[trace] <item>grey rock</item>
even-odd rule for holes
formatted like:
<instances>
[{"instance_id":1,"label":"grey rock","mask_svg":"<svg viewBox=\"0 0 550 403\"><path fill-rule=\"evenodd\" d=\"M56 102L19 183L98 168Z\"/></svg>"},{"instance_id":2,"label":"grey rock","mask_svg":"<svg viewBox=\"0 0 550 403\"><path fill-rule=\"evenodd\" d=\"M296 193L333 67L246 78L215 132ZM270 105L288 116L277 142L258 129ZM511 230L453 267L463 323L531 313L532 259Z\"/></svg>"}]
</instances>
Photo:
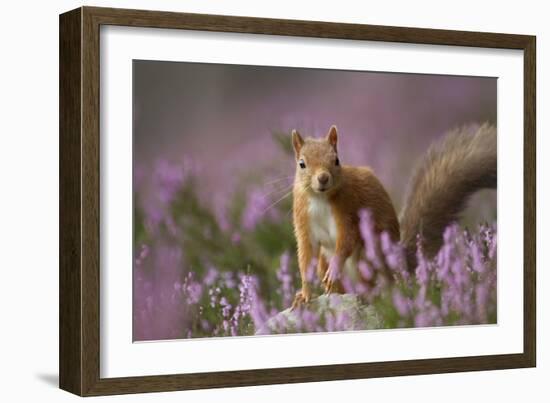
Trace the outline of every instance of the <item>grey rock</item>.
<instances>
[{"instance_id":1,"label":"grey rock","mask_svg":"<svg viewBox=\"0 0 550 403\"><path fill-rule=\"evenodd\" d=\"M287 309L268 319L261 328L256 330L256 334L271 334L338 331L355 330L367 330L384 328L384 322L374 307L366 304L355 294L332 294L330 295L322 295L313 299L306 306L293 310Z\"/></svg>"}]
</instances>

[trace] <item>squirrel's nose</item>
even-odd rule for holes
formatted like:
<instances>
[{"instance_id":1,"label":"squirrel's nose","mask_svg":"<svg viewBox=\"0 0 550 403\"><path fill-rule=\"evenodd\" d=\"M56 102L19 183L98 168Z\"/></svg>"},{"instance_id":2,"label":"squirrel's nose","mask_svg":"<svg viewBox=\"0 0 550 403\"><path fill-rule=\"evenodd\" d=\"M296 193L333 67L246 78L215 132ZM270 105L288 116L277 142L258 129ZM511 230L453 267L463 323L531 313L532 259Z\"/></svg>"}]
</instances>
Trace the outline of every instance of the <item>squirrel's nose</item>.
<instances>
[{"instance_id":1,"label":"squirrel's nose","mask_svg":"<svg viewBox=\"0 0 550 403\"><path fill-rule=\"evenodd\" d=\"M326 185L328 183L329 179L329 175L326 173L320 173L317 178L319 183L323 185Z\"/></svg>"}]
</instances>

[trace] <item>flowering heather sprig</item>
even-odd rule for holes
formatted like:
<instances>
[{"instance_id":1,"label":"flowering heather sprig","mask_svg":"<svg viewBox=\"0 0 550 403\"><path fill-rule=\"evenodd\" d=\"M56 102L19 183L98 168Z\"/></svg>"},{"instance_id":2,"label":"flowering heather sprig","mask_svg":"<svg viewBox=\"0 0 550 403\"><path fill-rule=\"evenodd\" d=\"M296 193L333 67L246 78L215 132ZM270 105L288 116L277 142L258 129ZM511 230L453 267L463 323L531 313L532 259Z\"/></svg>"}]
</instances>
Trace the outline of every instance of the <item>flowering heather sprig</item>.
<instances>
[{"instance_id":1,"label":"flowering heather sprig","mask_svg":"<svg viewBox=\"0 0 550 403\"><path fill-rule=\"evenodd\" d=\"M290 306L294 297L295 291L293 285L293 280L292 275L290 271L290 256L288 252L284 252L280 259L280 266L277 271L276 276L280 283L279 287L278 292L281 297L283 302L283 306Z\"/></svg>"},{"instance_id":2,"label":"flowering heather sprig","mask_svg":"<svg viewBox=\"0 0 550 403\"><path fill-rule=\"evenodd\" d=\"M193 272L189 272L182 286L181 285L181 290L185 293L186 303L189 305L197 304L201 299L203 291L203 287L201 283L194 280Z\"/></svg>"},{"instance_id":3,"label":"flowering heather sprig","mask_svg":"<svg viewBox=\"0 0 550 403\"><path fill-rule=\"evenodd\" d=\"M146 234L138 238L134 259L134 300L133 311L135 340L154 340L186 337L239 336L270 331L277 333L339 331L368 327L356 323L348 311L337 309L338 296L330 297L330 311L319 313L305 306L294 311L294 322L278 314L289 307L299 286L297 271L292 268L296 261L293 244L284 243L265 254L256 252L273 240L268 238L258 242L255 230L260 223L270 221L271 225L277 225L278 209L270 210L268 201L253 189L247 194L245 210L229 218L227 209L223 210L221 219L209 206L199 206L199 213L213 225L188 228L189 218L173 215L173 203L187 200L179 197L193 171L193 167L177 167L163 161L156 165L153 178L139 177L139 188L152 188L154 196L149 200L140 200L142 226ZM472 231L464 231L455 223L444 231L444 243L435 258L425 256L421 237L417 245L417 267L407 268L403 245L392 241L388 233L376 234L371 212L364 210L360 212L360 231L364 245L364 254L359 257L358 274L354 277L342 272L342 282L346 293L358 295L361 301L381 314L386 327L417 327L462 324L496 323L497 247L497 225L482 225ZM315 258L305 274L315 292L323 292L316 271L317 260ZM189 231L194 231L203 244L193 244L184 255L185 238ZM243 219L240 228L231 227L231 223ZM274 326L267 330L265 324L269 321ZM281 233L286 233L288 227L281 227ZM222 239L217 238L221 230Z\"/></svg>"},{"instance_id":4,"label":"flowering heather sprig","mask_svg":"<svg viewBox=\"0 0 550 403\"><path fill-rule=\"evenodd\" d=\"M311 284L316 287L317 286L319 286L320 282L316 272L317 264L318 266L318 261L317 257L314 257L309 265L306 269L306 280Z\"/></svg>"},{"instance_id":5,"label":"flowering heather sprig","mask_svg":"<svg viewBox=\"0 0 550 403\"><path fill-rule=\"evenodd\" d=\"M253 189L248 192L244 211L243 211L241 223L243 228L248 231L253 230L262 220L275 220L278 216L276 209L272 208L273 201L268 197L259 189Z\"/></svg>"},{"instance_id":6,"label":"flowering heather sprig","mask_svg":"<svg viewBox=\"0 0 550 403\"><path fill-rule=\"evenodd\" d=\"M394 289L392 297L393 297L393 304L396 309L398 313L401 317L407 317L411 314L413 307L413 302L407 297L402 294L398 289Z\"/></svg>"},{"instance_id":7,"label":"flowering heather sprig","mask_svg":"<svg viewBox=\"0 0 550 403\"><path fill-rule=\"evenodd\" d=\"M212 286L216 281L219 277L219 272L214 266L210 266L208 269L206 274L203 279L204 284L208 287Z\"/></svg>"},{"instance_id":8,"label":"flowering heather sprig","mask_svg":"<svg viewBox=\"0 0 550 403\"><path fill-rule=\"evenodd\" d=\"M254 288L253 282L254 278L250 275L246 274L240 274L239 295L239 305L238 303L239 311L240 315L247 315L251 311L252 303L252 299Z\"/></svg>"},{"instance_id":9,"label":"flowering heather sprig","mask_svg":"<svg viewBox=\"0 0 550 403\"><path fill-rule=\"evenodd\" d=\"M235 277L233 272L229 271L226 271L222 273L221 274L222 281L225 287L229 289L233 289L237 284Z\"/></svg>"},{"instance_id":10,"label":"flowering heather sprig","mask_svg":"<svg viewBox=\"0 0 550 403\"><path fill-rule=\"evenodd\" d=\"M156 194L158 198L163 204L167 204L173 201L174 197L182 187L185 181L189 177L188 169L190 166L186 164L178 164L165 160L158 160L153 169L153 184L155 187Z\"/></svg>"},{"instance_id":11,"label":"flowering heather sprig","mask_svg":"<svg viewBox=\"0 0 550 403\"><path fill-rule=\"evenodd\" d=\"M417 262L417 266L415 270L415 276L417 284L421 287L427 287L432 271L433 270L429 261L426 257L424 253L422 242L422 239L419 235L417 238L417 250L416 254Z\"/></svg>"},{"instance_id":12,"label":"flowering heather sprig","mask_svg":"<svg viewBox=\"0 0 550 403\"><path fill-rule=\"evenodd\" d=\"M219 301L219 297L221 293L221 289L218 287L214 288L210 288L208 292L209 298L209 303L211 308L215 308Z\"/></svg>"},{"instance_id":13,"label":"flowering heather sprig","mask_svg":"<svg viewBox=\"0 0 550 403\"><path fill-rule=\"evenodd\" d=\"M267 307L258 291L258 288L256 282L251 282L251 286L249 290L250 294L251 307L249 313L250 316L255 329L262 329L264 325L271 316L273 316L273 312L270 312Z\"/></svg>"},{"instance_id":14,"label":"flowering heather sprig","mask_svg":"<svg viewBox=\"0 0 550 403\"><path fill-rule=\"evenodd\" d=\"M174 218L170 212L173 203L177 201L178 195L190 182L190 179L196 175L200 170L197 164L189 158L185 157L178 161L163 159L156 160L153 164L152 169L146 170L140 166L134 166L134 194L136 197L136 207L140 208L143 215L143 224L147 231L156 238L159 236L159 228L163 225L173 237L177 237L181 235L182 229L179 224L174 221ZM149 176L144 175L147 170L151 172Z\"/></svg>"},{"instance_id":15,"label":"flowering heather sprig","mask_svg":"<svg viewBox=\"0 0 550 403\"><path fill-rule=\"evenodd\" d=\"M359 211L359 226L361 235L364 242L364 246L366 258L373 264L375 268L380 269L382 266L382 262L379 255L378 251L379 237L375 234L374 223L370 210L363 209Z\"/></svg>"}]
</instances>

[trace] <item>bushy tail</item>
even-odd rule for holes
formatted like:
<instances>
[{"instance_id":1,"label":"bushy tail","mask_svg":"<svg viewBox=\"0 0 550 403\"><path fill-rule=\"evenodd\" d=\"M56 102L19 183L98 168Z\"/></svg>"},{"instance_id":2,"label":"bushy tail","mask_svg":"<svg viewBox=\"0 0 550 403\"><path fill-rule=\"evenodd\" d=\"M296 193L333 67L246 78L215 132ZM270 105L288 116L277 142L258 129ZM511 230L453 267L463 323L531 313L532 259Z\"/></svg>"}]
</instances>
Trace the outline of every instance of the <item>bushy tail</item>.
<instances>
[{"instance_id":1,"label":"bushy tail","mask_svg":"<svg viewBox=\"0 0 550 403\"><path fill-rule=\"evenodd\" d=\"M435 255L442 245L443 233L446 226L457 218L464 208L470 195L483 188L496 188L497 180L497 141L496 128L492 125L485 124L475 127L466 127L453 130L440 142L432 146L411 179L408 192L400 218L401 236L406 249L409 268L416 267L416 238L419 233L423 240L424 252L429 256Z\"/></svg>"}]
</instances>

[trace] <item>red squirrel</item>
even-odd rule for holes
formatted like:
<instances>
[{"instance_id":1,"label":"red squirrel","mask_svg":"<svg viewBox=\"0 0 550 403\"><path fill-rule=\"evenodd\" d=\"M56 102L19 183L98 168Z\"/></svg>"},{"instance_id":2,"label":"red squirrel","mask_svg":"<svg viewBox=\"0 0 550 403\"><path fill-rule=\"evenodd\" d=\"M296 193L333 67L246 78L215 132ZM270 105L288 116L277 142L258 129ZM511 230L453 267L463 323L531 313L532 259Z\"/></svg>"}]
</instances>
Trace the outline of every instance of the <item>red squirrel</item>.
<instances>
[{"instance_id":1,"label":"red squirrel","mask_svg":"<svg viewBox=\"0 0 550 403\"><path fill-rule=\"evenodd\" d=\"M295 154L296 170L293 191L293 220L298 252L298 261L302 285L294 300L293 308L310 301L312 292L307 273L312 264L317 264L317 274L327 293L344 293L340 278L344 266L357 270L357 264L364 247L359 228L359 210L370 209L376 233L387 231L393 241L400 241L404 245L409 269L414 268L416 260L416 242L418 233L422 236L425 254L432 257L441 247L443 230L452 221L457 219L471 194L482 188L496 188L497 169L496 128L486 123L474 131L465 128L452 131L440 142L432 145L411 179L403 210L399 220L388 193L370 168L341 165L338 155L338 132L336 126L332 126L325 138L303 138L295 129L292 133L292 142Z\"/></svg>"}]
</instances>

